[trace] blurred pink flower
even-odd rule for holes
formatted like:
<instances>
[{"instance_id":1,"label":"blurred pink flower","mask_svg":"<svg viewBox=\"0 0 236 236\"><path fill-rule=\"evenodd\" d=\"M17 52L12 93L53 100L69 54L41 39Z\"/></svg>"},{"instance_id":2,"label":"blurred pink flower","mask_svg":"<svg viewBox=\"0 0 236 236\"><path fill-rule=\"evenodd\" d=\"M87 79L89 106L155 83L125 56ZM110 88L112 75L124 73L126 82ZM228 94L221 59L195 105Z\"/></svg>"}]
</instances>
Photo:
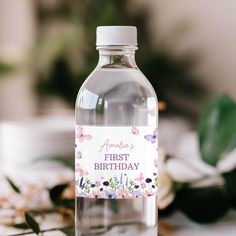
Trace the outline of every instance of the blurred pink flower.
<instances>
[{"instance_id":1,"label":"blurred pink flower","mask_svg":"<svg viewBox=\"0 0 236 236\"><path fill-rule=\"evenodd\" d=\"M125 190L119 190L118 193L118 197L123 198L128 198L128 192Z\"/></svg>"},{"instance_id":2,"label":"blurred pink flower","mask_svg":"<svg viewBox=\"0 0 236 236\"><path fill-rule=\"evenodd\" d=\"M93 198L97 198L101 197L101 194L97 192L94 191L90 193L90 197Z\"/></svg>"},{"instance_id":3,"label":"blurred pink flower","mask_svg":"<svg viewBox=\"0 0 236 236\"><path fill-rule=\"evenodd\" d=\"M155 194L151 191L145 191L144 196L148 197L149 196L153 196Z\"/></svg>"},{"instance_id":4,"label":"blurred pink flower","mask_svg":"<svg viewBox=\"0 0 236 236\"><path fill-rule=\"evenodd\" d=\"M145 188L146 186L146 184L145 183L141 183L141 188Z\"/></svg>"}]
</instances>

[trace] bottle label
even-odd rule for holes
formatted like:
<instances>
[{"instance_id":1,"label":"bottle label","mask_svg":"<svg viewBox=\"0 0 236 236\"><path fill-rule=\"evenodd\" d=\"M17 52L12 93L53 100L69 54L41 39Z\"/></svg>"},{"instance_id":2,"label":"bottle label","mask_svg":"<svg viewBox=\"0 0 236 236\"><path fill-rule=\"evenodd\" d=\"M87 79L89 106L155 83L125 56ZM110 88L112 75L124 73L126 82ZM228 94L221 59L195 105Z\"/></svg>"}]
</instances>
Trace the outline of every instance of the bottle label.
<instances>
[{"instance_id":1,"label":"bottle label","mask_svg":"<svg viewBox=\"0 0 236 236\"><path fill-rule=\"evenodd\" d=\"M76 125L75 150L75 162L76 194L78 197L111 199L134 198L146 197L155 195L157 191L157 148L158 144L157 131L157 127L153 126L123 127L82 126Z\"/></svg>"}]
</instances>

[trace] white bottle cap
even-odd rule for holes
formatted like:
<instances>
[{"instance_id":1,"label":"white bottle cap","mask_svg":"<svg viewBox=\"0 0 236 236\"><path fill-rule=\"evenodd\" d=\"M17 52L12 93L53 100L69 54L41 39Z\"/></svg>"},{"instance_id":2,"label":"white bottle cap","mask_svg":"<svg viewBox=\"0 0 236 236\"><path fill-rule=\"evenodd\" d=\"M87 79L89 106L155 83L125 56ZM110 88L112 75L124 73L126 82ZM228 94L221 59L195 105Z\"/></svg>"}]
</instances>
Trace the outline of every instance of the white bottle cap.
<instances>
[{"instance_id":1,"label":"white bottle cap","mask_svg":"<svg viewBox=\"0 0 236 236\"><path fill-rule=\"evenodd\" d=\"M137 44L137 28L134 26L98 26L97 29L96 35L97 35L96 45L99 46L109 46L107 45L113 46L118 45L116 46L123 45L132 45L136 46Z\"/></svg>"}]
</instances>

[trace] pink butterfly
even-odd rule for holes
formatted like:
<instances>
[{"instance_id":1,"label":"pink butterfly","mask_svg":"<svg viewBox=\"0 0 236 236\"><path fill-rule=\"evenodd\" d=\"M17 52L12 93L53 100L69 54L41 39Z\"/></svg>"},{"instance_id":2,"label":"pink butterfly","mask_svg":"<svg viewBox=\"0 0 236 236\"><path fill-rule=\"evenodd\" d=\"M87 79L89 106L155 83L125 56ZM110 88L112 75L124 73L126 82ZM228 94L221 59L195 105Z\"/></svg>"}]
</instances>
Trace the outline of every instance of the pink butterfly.
<instances>
[{"instance_id":1,"label":"pink butterfly","mask_svg":"<svg viewBox=\"0 0 236 236\"><path fill-rule=\"evenodd\" d=\"M142 174L141 172L139 177L134 180L136 180L140 182L141 182L145 179L144 178L143 172Z\"/></svg>"},{"instance_id":2,"label":"pink butterfly","mask_svg":"<svg viewBox=\"0 0 236 236\"><path fill-rule=\"evenodd\" d=\"M139 135L139 132L137 128L136 127L132 127L131 130L134 135Z\"/></svg>"},{"instance_id":3,"label":"pink butterfly","mask_svg":"<svg viewBox=\"0 0 236 236\"><path fill-rule=\"evenodd\" d=\"M77 127L76 138L78 138L80 143L84 142L86 140L90 140L93 138L91 137L93 136L89 135L83 133L83 128L80 126Z\"/></svg>"},{"instance_id":4,"label":"pink butterfly","mask_svg":"<svg viewBox=\"0 0 236 236\"><path fill-rule=\"evenodd\" d=\"M76 169L75 167L76 172L78 172L81 177L85 176L89 174L89 172L85 171L81 168L80 164L76 164Z\"/></svg>"}]
</instances>

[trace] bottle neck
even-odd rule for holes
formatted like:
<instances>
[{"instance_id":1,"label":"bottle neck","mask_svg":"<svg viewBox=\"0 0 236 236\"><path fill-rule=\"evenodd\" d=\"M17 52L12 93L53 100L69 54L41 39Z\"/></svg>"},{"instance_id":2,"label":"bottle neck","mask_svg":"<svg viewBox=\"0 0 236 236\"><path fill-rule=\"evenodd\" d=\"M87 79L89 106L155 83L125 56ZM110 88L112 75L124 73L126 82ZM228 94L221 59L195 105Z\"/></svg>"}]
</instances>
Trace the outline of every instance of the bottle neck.
<instances>
[{"instance_id":1,"label":"bottle neck","mask_svg":"<svg viewBox=\"0 0 236 236\"><path fill-rule=\"evenodd\" d=\"M97 68L137 68L137 66L135 60L135 50L137 50L137 46L99 46L98 45L97 50L99 50L99 59L98 63Z\"/></svg>"}]
</instances>

